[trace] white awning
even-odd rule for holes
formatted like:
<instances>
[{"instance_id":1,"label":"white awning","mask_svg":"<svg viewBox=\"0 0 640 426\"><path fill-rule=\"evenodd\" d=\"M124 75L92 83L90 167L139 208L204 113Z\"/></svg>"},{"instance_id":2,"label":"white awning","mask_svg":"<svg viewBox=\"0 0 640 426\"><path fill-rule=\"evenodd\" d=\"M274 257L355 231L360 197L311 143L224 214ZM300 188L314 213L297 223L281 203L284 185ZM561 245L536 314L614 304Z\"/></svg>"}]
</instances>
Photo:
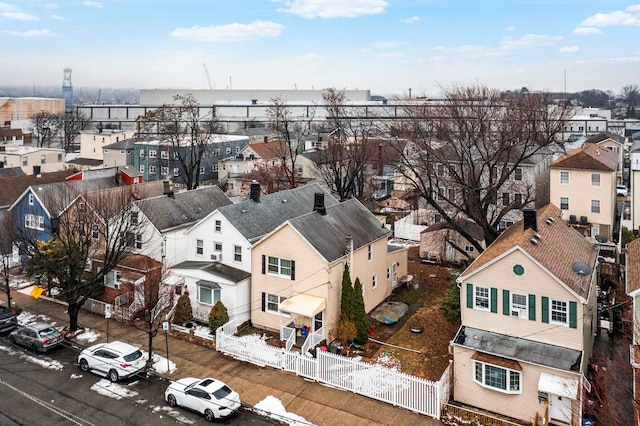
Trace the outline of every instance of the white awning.
<instances>
[{"instance_id":1,"label":"white awning","mask_svg":"<svg viewBox=\"0 0 640 426\"><path fill-rule=\"evenodd\" d=\"M562 377L542 372L539 379L538 390L542 392L545 392L560 396L566 397L572 399L577 399L579 385L579 381L576 379Z\"/></svg>"},{"instance_id":2,"label":"white awning","mask_svg":"<svg viewBox=\"0 0 640 426\"><path fill-rule=\"evenodd\" d=\"M300 294L286 299L280 304L279 309L284 312L295 314L311 318L326 308L326 299L304 294Z\"/></svg>"}]
</instances>

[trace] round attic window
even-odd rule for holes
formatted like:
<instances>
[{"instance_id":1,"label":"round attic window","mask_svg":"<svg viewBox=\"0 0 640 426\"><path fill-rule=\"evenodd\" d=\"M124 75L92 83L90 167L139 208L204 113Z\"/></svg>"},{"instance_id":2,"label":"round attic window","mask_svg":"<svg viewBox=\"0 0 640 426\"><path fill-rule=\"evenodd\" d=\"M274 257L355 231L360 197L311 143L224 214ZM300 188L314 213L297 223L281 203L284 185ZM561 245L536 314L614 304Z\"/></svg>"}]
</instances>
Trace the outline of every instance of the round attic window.
<instances>
[{"instance_id":1,"label":"round attic window","mask_svg":"<svg viewBox=\"0 0 640 426\"><path fill-rule=\"evenodd\" d=\"M513 267L513 272L517 275L522 275L524 272L524 267L521 265L518 264Z\"/></svg>"}]
</instances>

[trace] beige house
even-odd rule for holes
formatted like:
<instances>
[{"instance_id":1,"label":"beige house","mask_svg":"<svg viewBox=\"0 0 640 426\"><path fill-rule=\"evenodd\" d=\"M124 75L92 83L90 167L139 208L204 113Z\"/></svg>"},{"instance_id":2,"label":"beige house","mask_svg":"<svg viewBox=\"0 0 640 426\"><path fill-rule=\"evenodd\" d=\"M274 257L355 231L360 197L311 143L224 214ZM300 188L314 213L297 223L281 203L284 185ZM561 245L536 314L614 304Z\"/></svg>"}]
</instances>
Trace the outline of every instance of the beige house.
<instances>
[{"instance_id":1,"label":"beige house","mask_svg":"<svg viewBox=\"0 0 640 426\"><path fill-rule=\"evenodd\" d=\"M126 131L118 129L103 129L101 130L93 130L83 131L80 135L80 158L82 159L103 160L103 149L106 145L110 145L119 142L119 141L133 137L134 133L133 131ZM111 167L115 165L110 165Z\"/></svg>"},{"instance_id":2,"label":"beige house","mask_svg":"<svg viewBox=\"0 0 640 426\"><path fill-rule=\"evenodd\" d=\"M408 271L407 249L388 246L389 231L359 201L352 199L336 205L324 207L324 203L317 203L313 212L288 220L252 247L251 321L254 325L279 331L285 326L300 328L304 325L308 326L311 332L329 340L339 318L340 310L342 276L346 265L349 265L352 282L359 279L363 287L365 310L369 312L388 297L394 287L400 284L401 279Z\"/></svg>"},{"instance_id":3,"label":"beige house","mask_svg":"<svg viewBox=\"0 0 640 426\"><path fill-rule=\"evenodd\" d=\"M627 259L625 265L626 270L625 277L626 294L630 296L632 300L632 328L633 332L630 353L630 360L633 370L633 393L634 423L636 426L640 425L640 323L640 239L635 239L627 245Z\"/></svg>"},{"instance_id":4,"label":"beige house","mask_svg":"<svg viewBox=\"0 0 640 426\"><path fill-rule=\"evenodd\" d=\"M63 149L30 147L19 145L0 145L0 160L5 168L20 167L26 175L38 175L43 173L47 173L61 171L65 169L65 152Z\"/></svg>"},{"instance_id":5,"label":"beige house","mask_svg":"<svg viewBox=\"0 0 640 426\"><path fill-rule=\"evenodd\" d=\"M625 137L605 131L587 138L584 143L587 144L591 143L614 152L618 155L617 183L622 183L622 172L623 166Z\"/></svg>"},{"instance_id":6,"label":"beige house","mask_svg":"<svg viewBox=\"0 0 640 426\"><path fill-rule=\"evenodd\" d=\"M122 166L133 166L134 162L134 154L133 148L134 144L133 139L127 138L114 143L103 146L103 155L102 159L104 168Z\"/></svg>"},{"instance_id":7,"label":"beige house","mask_svg":"<svg viewBox=\"0 0 640 426\"><path fill-rule=\"evenodd\" d=\"M475 259L479 253L459 232L449 227L447 222L441 221L429 226L420 233L420 258L455 263L459 263ZM456 220L459 227L469 233L484 248L485 246L483 233L481 228L475 223L467 219L462 218Z\"/></svg>"},{"instance_id":8,"label":"beige house","mask_svg":"<svg viewBox=\"0 0 640 426\"><path fill-rule=\"evenodd\" d=\"M457 279L461 297L461 326L452 343L454 358L454 398L457 402L504 415L522 421L536 424L581 425L585 390L589 388L585 378L597 327L596 307L597 249L560 217L561 210L551 203L537 211L525 210L523 220L510 227L473 262Z\"/></svg>"},{"instance_id":9,"label":"beige house","mask_svg":"<svg viewBox=\"0 0 640 426\"><path fill-rule=\"evenodd\" d=\"M616 173L618 166L618 153L595 144L586 144L581 147L572 150L552 163L550 167L550 188L551 202L559 206L563 213L562 218L586 236L604 235L608 240L616 240L618 235L614 235L614 228L616 209L616 188L617 180Z\"/></svg>"}]
</instances>

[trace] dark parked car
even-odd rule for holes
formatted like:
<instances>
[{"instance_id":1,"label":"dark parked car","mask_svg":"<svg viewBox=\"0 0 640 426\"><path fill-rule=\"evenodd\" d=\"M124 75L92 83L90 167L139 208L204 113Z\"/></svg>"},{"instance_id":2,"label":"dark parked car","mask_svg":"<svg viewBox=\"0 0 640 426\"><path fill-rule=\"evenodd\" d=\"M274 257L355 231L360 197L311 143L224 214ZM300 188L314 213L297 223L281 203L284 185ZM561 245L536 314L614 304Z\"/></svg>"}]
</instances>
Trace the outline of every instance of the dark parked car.
<instances>
[{"instance_id":1,"label":"dark parked car","mask_svg":"<svg viewBox=\"0 0 640 426\"><path fill-rule=\"evenodd\" d=\"M64 338L60 331L52 325L44 322L35 322L18 328L10 333L9 340L13 343L17 343L30 349L34 352L45 352L50 349L63 343Z\"/></svg>"},{"instance_id":2,"label":"dark parked car","mask_svg":"<svg viewBox=\"0 0 640 426\"><path fill-rule=\"evenodd\" d=\"M16 313L17 312L4 306L0 306L0 332L4 332L15 328L18 324Z\"/></svg>"}]
</instances>

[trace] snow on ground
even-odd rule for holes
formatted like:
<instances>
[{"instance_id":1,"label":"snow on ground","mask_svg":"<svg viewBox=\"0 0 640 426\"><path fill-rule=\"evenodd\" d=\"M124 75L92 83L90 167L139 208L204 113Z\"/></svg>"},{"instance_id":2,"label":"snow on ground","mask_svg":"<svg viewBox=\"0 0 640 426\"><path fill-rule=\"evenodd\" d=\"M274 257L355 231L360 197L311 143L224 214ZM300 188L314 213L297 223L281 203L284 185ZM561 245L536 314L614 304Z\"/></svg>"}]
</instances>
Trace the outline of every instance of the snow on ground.
<instances>
[{"instance_id":1,"label":"snow on ground","mask_svg":"<svg viewBox=\"0 0 640 426\"><path fill-rule=\"evenodd\" d=\"M30 363L35 364L48 369L57 370L63 370L63 365L59 362L43 355L39 356L35 356L25 352L18 350L13 349L4 345L0 345L0 351L10 355L18 356L25 361Z\"/></svg>"},{"instance_id":2,"label":"snow on ground","mask_svg":"<svg viewBox=\"0 0 640 426\"><path fill-rule=\"evenodd\" d=\"M111 398L119 400L123 398L132 398L138 395L136 391L129 389L129 385L130 386L136 383L135 381L127 386L117 383L113 383L106 379L101 379L100 381L91 386L91 389L100 394Z\"/></svg>"},{"instance_id":3,"label":"snow on ground","mask_svg":"<svg viewBox=\"0 0 640 426\"><path fill-rule=\"evenodd\" d=\"M401 371L401 362L391 354L387 352L384 352L379 355L375 361L375 364L381 365L385 367L399 371Z\"/></svg>"},{"instance_id":4,"label":"snow on ground","mask_svg":"<svg viewBox=\"0 0 640 426\"><path fill-rule=\"evenodd\" d=\"M293 413L287 412L281 401L275 397L270 395L256 404L253 408L253 410L262 415L272 418L289 425L302 425L309 426L313 423L308 422L305 418Z\"/></svg>"},{"instance_id":5,"label":"snow on ground","mask_svg":"<svg viewBox=\"0 0 640 426\"><path fill-rule=\"evenodd\" d=\"M73 338L79 341L85 341L89 343L95 342L98 338L100 334L87 328L84 328L82 333L77 333Z\"/></svg>"},{"instance_id":6,"label":"snow on ground","mask_svg":"<svg viewBox=\"0 0 640 426\"><path fill-rule=\"evenodd\" d=\"M179 411L171 407L167 406L155 406L151 405L150 407L154 413L166 414L166 415L175 419L178 423L185 424L193 424L196 422L187 418Z\"/></svg>"},{"instance_id":7,"label":"snow on ground","mask_svg":"<svg viewBox=\"0 0 640 426\"><path fill-rule=\"evenodd\" d=\"M168 372L173 373L176 369L176 364L166 358L154 353L153 356L153 362L152 369L156 371L156 372L160 374L164 374ZM142 351L144 359L148 359L149 355L147 351Z\"/></svg>"}]
</instances>

